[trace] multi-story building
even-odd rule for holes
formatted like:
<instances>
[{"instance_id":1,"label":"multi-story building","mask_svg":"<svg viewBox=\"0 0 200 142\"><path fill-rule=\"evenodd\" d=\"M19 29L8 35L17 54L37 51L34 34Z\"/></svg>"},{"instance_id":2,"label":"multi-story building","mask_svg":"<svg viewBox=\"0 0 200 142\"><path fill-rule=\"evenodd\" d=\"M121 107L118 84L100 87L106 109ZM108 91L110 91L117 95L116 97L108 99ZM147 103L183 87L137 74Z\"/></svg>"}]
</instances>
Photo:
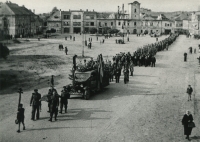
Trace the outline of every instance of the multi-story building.
<instances>
[{"instance_id":1,"label":"multi-story building","mask_svg":"<svg viewBox=\"0 0 200 142\"><path fill-rule=\"evenodd\" d=\"M29 10L23 6L18 6L17 4L9 2L5 2L7 3L0 3L0 16L1 30L3 31L4 35L20 36L21 34L24 38L24 36L27 36L31 34L31 28L32 28L31 24L38 20L32 21L34 20L36 15L30 10ZM42 23L41 21L37 23L37 26L42 25Z\"/></svg>"},{"instance_id":2,"label":"multi-story building","mask_svg":"<svg viewBox=\"0 0 200 142\"><path fill-rule=\"evenodd\" d=\"M200 12L193 12L191 16L191 21L189 21L189 32L192 34L199 34L200 36Z\"/></svg>"},{"instance_id":3,"label":"multi-story building","mask_svg":"<svg viewBox=\"0 0 200 142\"><path fill-rule=\"evenodd\" d=\"M133 2L128 4L128 12L124 10L124 5L122 5L122 10L120 10L118 5L118 12L101 12L90 11L86 10L86 11L81 10L57 11L56 13L52 14L48 20L48 27L49 29L54 28L57 32L64 33L74 33L89 32L91 28L96 28L98 33L102 33L107 28L115 28L119 30L123 33L139 34L144 32L146 31L149 33L153 33L157 32L162 33L167 33L174 32L173 27L173 21L172 21L167 18L162 14L157 16L151 15L151 10L142 8L140 8L140 3L136 1Z\"/></svg>"}]
</instances>

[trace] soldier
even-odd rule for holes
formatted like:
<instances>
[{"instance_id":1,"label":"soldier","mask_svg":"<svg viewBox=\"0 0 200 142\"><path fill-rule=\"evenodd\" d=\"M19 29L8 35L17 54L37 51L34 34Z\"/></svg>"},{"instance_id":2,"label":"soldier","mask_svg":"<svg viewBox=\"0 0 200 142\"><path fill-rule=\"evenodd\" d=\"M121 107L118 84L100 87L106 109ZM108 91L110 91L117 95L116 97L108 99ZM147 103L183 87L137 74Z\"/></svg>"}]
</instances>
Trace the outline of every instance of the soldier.
<instances>
[{"instance_id":1,"label":"soldier","mask_svg":"<svg viewBox=\"0 0 200 142\"><path fill-rule=\"evenodd\" d=\"M200 55L199 58L197 58L199 62L199 66L200 64Z\"/></svg>"},{"instance_id":2,"label":"soldier","mask_svg":"<svg viewBox=\"0 0 200 142\"><path fill-rule=\"evenodd\" d=\"M152 65L151 67L155 67L156 59L153 55L152 57L152 61L151 59Z\"/></svg>"},{"instance_id":3,"label":"soldier","mask_svg":"<svg viewBox=\"0 0 200 142\"><path fill-rule=\"evenodd\" d=\"M57 121L58 108L59 104L59 94L58 96L57 91L53 90L53 94L50 99L50 117L49 121L53 122L52 121L53 113L55 115L54 118L55 116L55 121Z\"/></svg>"},{"instance_id":4,"label":"soldier","mask_svg":"<svg viewBox=\"0 0 200 142\"><path fill-rule=\"evenodd\" d=\"M41 110L41 103L40 98L41 100L41 94L38 93L38 89L34 89L34 93L32 93L32 96L30 102L30 106L32 106L32 115L31 120L35 120L35 112L36 114L36 119L39 119L39 112L40 114L39 109ZM36 112L37 110L37 114Z\"/></svg>"},{"instance_id":5,"label":"soldier","mask_svg":"<svg viewBox=\"0 0 200 142\"><path fill-rule=\"evenodd\" d=\"M61 94L60 105L60 112L58 112L62 114L63 105L65 108L65 113L67 113L67 109L68 103L69 93L66 87L67 86L63 86L63 89Z\"/></svg>"},{"instance_id":6,"label":"soldier","mask_svg":"<svg viewBox=\"0 0 200 142\"><path fill-rule=\"evenodd\" d=\"M19 104L17 115L18 125L18 131L16 132L20 133L20 125L22 122L23 126L23 130L25 130L24 117L24 113L25 109L23 108L23 104Z\"/></svg>"},{"instance_id":7,"label":"soldier","mask_svg":"<svg viewBox=\"0 0 200 142\"><path fill-rule=\"evenodd\" d=\"M189 47L190 52L192 55L192 47Z\"/></svg>"},{"instance_id":8,"label":"soldier","mask_svg":"<svg viewBox=\"0 0 200 142\"><path fill-rule=\"evenodd\" d=\"M134 66L134 64L132 60L130 64L130 69L131 75L129 76L133 76Z\"/></svg>"},{"instance_id":9,"label":"soldier","mask_svg":"<svg viewBox=\"0 0 200 142\"><path fill-rule=\"evenodd\" d=\"M120 68L117 66L117 68L115 74L116 83L119 83L119 80L121 72Z\"/></svg>"},{"instance_id":10,"label":"soldier","mask_svg":"<svg viewBox=\"0 0 200 142\"><path fill-rule=\"evenodd\" d=\"M129 71L128 68L124 68L123 73L124 71L124 84L126 84L129 80L128 79L129 75Z\"/></svg>"}]
</instances>

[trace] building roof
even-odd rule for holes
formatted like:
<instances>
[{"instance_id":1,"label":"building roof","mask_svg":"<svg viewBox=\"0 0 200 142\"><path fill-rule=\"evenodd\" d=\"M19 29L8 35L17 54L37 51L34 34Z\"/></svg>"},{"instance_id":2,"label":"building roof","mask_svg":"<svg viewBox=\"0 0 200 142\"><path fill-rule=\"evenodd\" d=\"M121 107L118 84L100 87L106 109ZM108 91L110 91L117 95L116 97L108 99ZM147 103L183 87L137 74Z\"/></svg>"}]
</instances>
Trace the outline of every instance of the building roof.
<instances>
[{"instance_id":1,"label":"building roof","mask_svg":"<svg viewBox=\"0 0 200 142\"><path fill-rule=\"evenodd\" d=\"M190 20L191 19L191 15L190 15L186 13L181 13L183 14L180 14L172 19L175 21L179 21L186 20Z\"/></svg>"},{"instance_id":2,"label":"building roof","mask_svg":"<svg viewBox=\"0 0 200 142\"><path fill-rule=\"evenodd\" d=\"M56 11L55 13L51 14L49 18L48 17L47 21L61 21L61 18L60 11Z\"/></svg>"},{"instance_id":3,"label":"building roof","mask_svg":"<svg viewBox=\"0 0 200 142\"><path fill-rule=\"evenodd\" d=\"M131 3L127 3L130 4L139 4L139 5L141 4L137 1L135 1Z\"/></svg>"},{"instance_id":4,"label":"building roof","mask_svg":"<svg viewBox=\"0 0 200 142\"><path fill-rule=\"evenodd\" d=\"M115 19L116 15L116 13L112 12L103 12L101 13L97 13L97 19Z\"/></svg>"},{"instance_id":5,"label":"building roof","mask_svg":"<svg viewBox=\"0 0 200 142\"><path fill-rule=\"evenodd\" d=\"M12 11L15 15L29 15L34 14L29 10L27 9L23 6L18 6L17 4L9 2L6 3L6 4Z\"/></svg>"}]
</instances>

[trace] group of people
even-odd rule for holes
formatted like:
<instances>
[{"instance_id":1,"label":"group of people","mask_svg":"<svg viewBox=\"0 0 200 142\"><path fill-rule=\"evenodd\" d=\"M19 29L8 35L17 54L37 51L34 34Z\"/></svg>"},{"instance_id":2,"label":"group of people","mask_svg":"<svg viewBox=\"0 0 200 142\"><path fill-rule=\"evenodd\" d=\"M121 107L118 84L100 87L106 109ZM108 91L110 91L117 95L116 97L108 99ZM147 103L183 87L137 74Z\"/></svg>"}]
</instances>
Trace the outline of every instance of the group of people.
<instances>
[{"instance_id":1,"label":"group of people","mask_svg":"<svg viewBox=\"0 0 200 142\"><path fill-rule=\"evenodd\" d=\"M63 114L63 109L64 107L64 112L67 113L68 104L68 100L70 97L70 87L68 86L63 86L63 90L61 91L61 95L59 95L56 89L52 86L51 87L48 92L48 94L41 97L41 95L42 94L38 93L38 89L34 89L34 91L32 94L30 102L30 106L32 106L32 109L31 120L35 121L40 119L40 113L42 109L41 108L42 104L41 101L47 101L48 103L48 112L50 113L50 117L49 121L53 122L52 121L54 115L55 121L57 121L58 109L59 105L60 106L60 110L59 113ZM25 109L23 108L23 104L20 103L18 107L17 120L17 124L19 124L19 127L17 131L19 134L20 130L20 125L22 122L23 126L23 130L25 130L24 118L24 113Z\"/></svg>"}]
</instances>

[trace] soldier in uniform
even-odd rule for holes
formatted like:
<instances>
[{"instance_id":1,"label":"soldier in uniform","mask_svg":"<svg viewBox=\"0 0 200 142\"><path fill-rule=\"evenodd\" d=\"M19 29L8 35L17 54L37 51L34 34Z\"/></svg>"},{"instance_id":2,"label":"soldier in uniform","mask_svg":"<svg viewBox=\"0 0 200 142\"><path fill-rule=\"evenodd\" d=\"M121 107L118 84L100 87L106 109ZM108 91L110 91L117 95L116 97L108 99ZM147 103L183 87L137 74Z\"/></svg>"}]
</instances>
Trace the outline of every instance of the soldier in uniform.
<instances>
[{"instance_id":1,"label":"soldier in uniform","mask_svg":"<svg viewBox=\"0 0 200 142\"><path fill-rule=\"evenodd\" d=\"M124 71L124 84L126 84L129 80L128 79L129 75L129 71L128 68L124 68L123 73Z\"/></svg>"},{"instance_id":2,"label":"soldier in uniform","mask_svg":"<svg viewBox=\"0 0 200 142\"><path fill-rule=\"evenodd\" d=\"M151 59L152 65L151 67L155 67L156 59L153 55L152 57L152 61Z\"/></svg>"},{"instance_id":3,"label":"soldier in uniform","mask_svg":"<svg viewBox=\"0 0 200 142\"><path fill-rule=\"evenodd\" d=\"M134 64L132 60L130 64L130 69L131 75L129 76L133 76L134 66Z\"/></svg>"},{"instance_id":4,"label":"soldier in uniform","mask_svg":"<svg viewBox=\"0 0 200 142\"><path fill-rule=\"evenodd\" d=\"M50 99L50 117L49 121L53 122L52 121L53 114L54 114L55 120L56 122L57 120L58 109L59 103L59 95L58 95L56 90L53 90L53 94Z\"/></svg>"},{"instance_id":5,"label":"soldier in uniform","mask_svg":"<svg viewBox=\"0 0 200 142\"><path fill-rule=\"evenodd\" d=\"M119 83L119 80L121 72L120 68L117 66L117 68L115 74L116 83Z\"/></svg>"},{"instance_id":6,"label":"soldier in uniform","mask_svg":"<svg viewBox=\"0 0 200 142\"><path fill-rule=\"evenodd\" d=\"M32 106L32 115L31 120L35 120L35 112L36 114L36 119L39 119L39 112L40 114L39 109L41 110L41 103L40 98L41 100L41 94L38 93L38 89L34 89L34 93L32 93L32 96L30 102L30 106ZM36 112L37 110L37 114Z\"/></svg>"},{"instance_id":7,"label":"soldier in uniform","mask_svg":"<svg viewBox=\"0 0 200 142\"><path fill-rule=\"evenodd\" d=\"M61 94L60 105L60 112L58 112L62 114L63 106L65 107L65 113L67 113L68 102L69 94L69 93L66 86L64 86Z\"/></svg>"},{"instance_id":8,"label":"soldier in uniform","mask_svg":"<svg viewBox=\"0 0 200 142\"><path fill-rule=\"evenodd\" d=\"M184 56L184 62L188 61L187 60L187 53L185 51Z\"/></svg>"}]
</instances>

